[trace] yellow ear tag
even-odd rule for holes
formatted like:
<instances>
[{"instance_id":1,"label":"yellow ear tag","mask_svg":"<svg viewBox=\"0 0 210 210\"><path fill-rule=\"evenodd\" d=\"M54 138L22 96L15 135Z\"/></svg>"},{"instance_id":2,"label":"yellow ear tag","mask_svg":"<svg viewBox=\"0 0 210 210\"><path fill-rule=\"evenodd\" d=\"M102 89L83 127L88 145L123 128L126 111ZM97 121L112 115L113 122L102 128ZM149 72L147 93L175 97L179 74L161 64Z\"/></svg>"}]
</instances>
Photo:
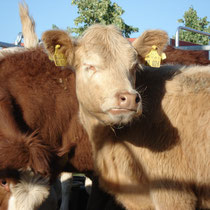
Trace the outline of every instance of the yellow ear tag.
<instances>
[{"instance_id":1,"label":"yellow ear tag","mask_svg":"<svg viewBox=\"0 0 210 210\"><path fill-rule=\"evenodd\" d=\"M163 53L161 55L161 60L162 60L166 59L166 55L167 54Z\"/></svg>"},{"instance_id":2,"label":"yellow ear tag","mask_svg":"<svg viewBox=\"0 0 210 210\"><path fill-rule=\"evenodd\" d=\"M53 60L54 60L56 66L67 66L67 60L66 56L62 53L59 52L60 45L56 45L55 48L55 52L53 56Z\"/></svg>"},{"instance_id":3,"label":"yellow ear tag","mask_svg":"<svg viewBox=\"0 0 210 210\"><path fill-rule=\"evenodd\" d=\"M165 59L166 57L165 53L162 53L161 56L158 54L157 50L157 46L153 45L152 48L152 50L146 55L145 59L147 62L149 66L159 68L160 66L161 60Z\"/></svg>"},{"instance_id":4,"label":"yellow ear tag","mask_svg":"<svg viewBox=\"0 0 210 210\"><path fill-rule=\"evenodd\" d=\"M50 55L48 56L51 61L54 61L53 56Z\"/></svg>"}]
</instances>

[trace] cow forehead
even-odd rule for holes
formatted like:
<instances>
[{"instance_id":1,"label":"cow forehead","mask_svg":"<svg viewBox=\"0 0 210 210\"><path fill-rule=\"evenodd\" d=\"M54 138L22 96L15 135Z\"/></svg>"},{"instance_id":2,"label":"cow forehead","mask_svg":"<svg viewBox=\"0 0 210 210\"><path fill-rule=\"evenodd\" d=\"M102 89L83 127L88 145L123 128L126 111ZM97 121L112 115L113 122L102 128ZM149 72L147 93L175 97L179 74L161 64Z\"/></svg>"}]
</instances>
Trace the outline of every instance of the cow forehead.
<instances>
[{"instance_id":1,"label":"cow forehead","mask_svg":"<svg viewBox=\"0 0 210 210\"><path fill-rule=\"evenodd\" d=\"M137 58L137 53L136 51L127 39L124 38L121 33L116 27L112 26L95 25L91 27L90 27L82 37L80 40L81 52L80 54L84 54L86 58L89 57L92 61L92 57L96 55L100 57L100 62L103 62L103 65L118 65L123 64L128 67L129 66L136 62Z\"/></svg>"}]
</instances>

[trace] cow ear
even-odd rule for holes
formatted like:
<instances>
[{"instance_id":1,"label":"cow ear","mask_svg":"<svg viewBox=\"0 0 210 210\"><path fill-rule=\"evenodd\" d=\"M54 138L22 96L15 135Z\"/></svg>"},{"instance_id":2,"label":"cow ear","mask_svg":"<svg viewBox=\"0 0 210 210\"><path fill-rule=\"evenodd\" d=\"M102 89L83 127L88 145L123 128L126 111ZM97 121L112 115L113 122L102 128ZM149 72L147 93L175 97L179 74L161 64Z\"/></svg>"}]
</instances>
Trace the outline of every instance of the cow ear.
<instances>
[{"instance_id":1,"label":"cow ear","mask_svg":"<svg viewBox=\"0 0 210 210\"><path fill-rule=\"evenodd\" d=\"M148 53L152 50L153 46L156 46L158 54L161 55L168 43L168 35L165 31L159 30L150 30L146 31L132 43L132 44L137 51L139 55L143 58L145 58Z\"/></svg>"},{"instance_id":2,"label":"cow ear","mask_svg":"<svg viewBox=\"0 0 210 210\"><path fill-rule=\"evenodd\" d=\"M60 30L50 30L45 32L44 32L42 36L42 40L45 48L50 57L50 58L54 58L57 53L58 56L56 57L61 57L62 54L62 59L66 59L66 64L72 66L73 66L74 60L75 51L74 42L67 32ZM55 63L57 62L54 59Z\"/></svg>"}]
</instances>

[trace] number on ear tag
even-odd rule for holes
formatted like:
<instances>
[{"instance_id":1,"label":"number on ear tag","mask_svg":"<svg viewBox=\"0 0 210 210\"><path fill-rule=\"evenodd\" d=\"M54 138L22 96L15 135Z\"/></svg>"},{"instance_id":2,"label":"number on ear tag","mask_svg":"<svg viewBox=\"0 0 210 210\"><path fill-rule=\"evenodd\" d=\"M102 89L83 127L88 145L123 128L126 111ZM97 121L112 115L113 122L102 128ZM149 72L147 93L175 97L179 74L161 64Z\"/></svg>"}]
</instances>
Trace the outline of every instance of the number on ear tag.
<instances>
[{"instance_id":1,"label":"number on ear tag","mask_svg":"<svg viewBox=\"0 0 210 210\"><path fill-rule=\"evenodd\" d=\"M153 45L152 48L152 50L146 55L145 59L149 66L157 68L161 67L160 66L161 60L165 59L166 57L165 53L162 53L161 56L158 54L157 50L157 46Z\"/></svg>"}]
</instances>

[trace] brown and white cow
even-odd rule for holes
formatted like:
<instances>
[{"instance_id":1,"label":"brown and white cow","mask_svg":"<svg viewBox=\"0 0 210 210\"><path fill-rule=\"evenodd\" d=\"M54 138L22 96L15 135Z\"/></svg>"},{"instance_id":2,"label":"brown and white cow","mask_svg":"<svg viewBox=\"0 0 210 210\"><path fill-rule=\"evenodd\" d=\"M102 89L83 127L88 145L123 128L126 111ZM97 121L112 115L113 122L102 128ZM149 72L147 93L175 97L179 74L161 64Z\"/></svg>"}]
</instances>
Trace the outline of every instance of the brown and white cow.
<instances>
[{"instance_id":1,"label":"brown and white cow","mask_svg":"<svg viewBox=\"0 0 210 210\"><path fill-rule=\"evenodd\" d=\"M9 170L9 169L0 172L0 209L3 210L34 210L34 209L38 210L46 209L42 205L45 200L51 198L50 194L49 185L49 179L41 176L30 171L23 171ZM48 202L48 207L51 209L56 209L55 206L56 203L51 201L51 203Z\"/></svg>"},{"instance_id":2,"label":"brown and white cow","mask_svg":"<svg viewBox=\"0 0 210 210\"><path fill-rule=\"evenodd\" d=\"M89 28L77 42L73 41L64 31L47 31L42 37L46 48L52 57L57 43L61 46L60 51L67 59L69 65L74 67L76 74L76 89L79 106L79 112L80 120L87 132L92 143L95 168L100 180L100 184L128 209L132 210L143 209L181 209L210 208L210 108L209 104L210 98L210 67L194 66L196 67L164 66L159 69L146 67L140 72L135 73L138 66L137 55L146 52L149 44L155 40L160 44L160 53L165 45L164 33L159 37L155 34L153 41L150 36L145 38L144 48L140 37L132 47L116 28L112 26L95 25ZM139 92L134 89L135 79L137 88L141 88Z\"/></svg>"}]
</instances>

